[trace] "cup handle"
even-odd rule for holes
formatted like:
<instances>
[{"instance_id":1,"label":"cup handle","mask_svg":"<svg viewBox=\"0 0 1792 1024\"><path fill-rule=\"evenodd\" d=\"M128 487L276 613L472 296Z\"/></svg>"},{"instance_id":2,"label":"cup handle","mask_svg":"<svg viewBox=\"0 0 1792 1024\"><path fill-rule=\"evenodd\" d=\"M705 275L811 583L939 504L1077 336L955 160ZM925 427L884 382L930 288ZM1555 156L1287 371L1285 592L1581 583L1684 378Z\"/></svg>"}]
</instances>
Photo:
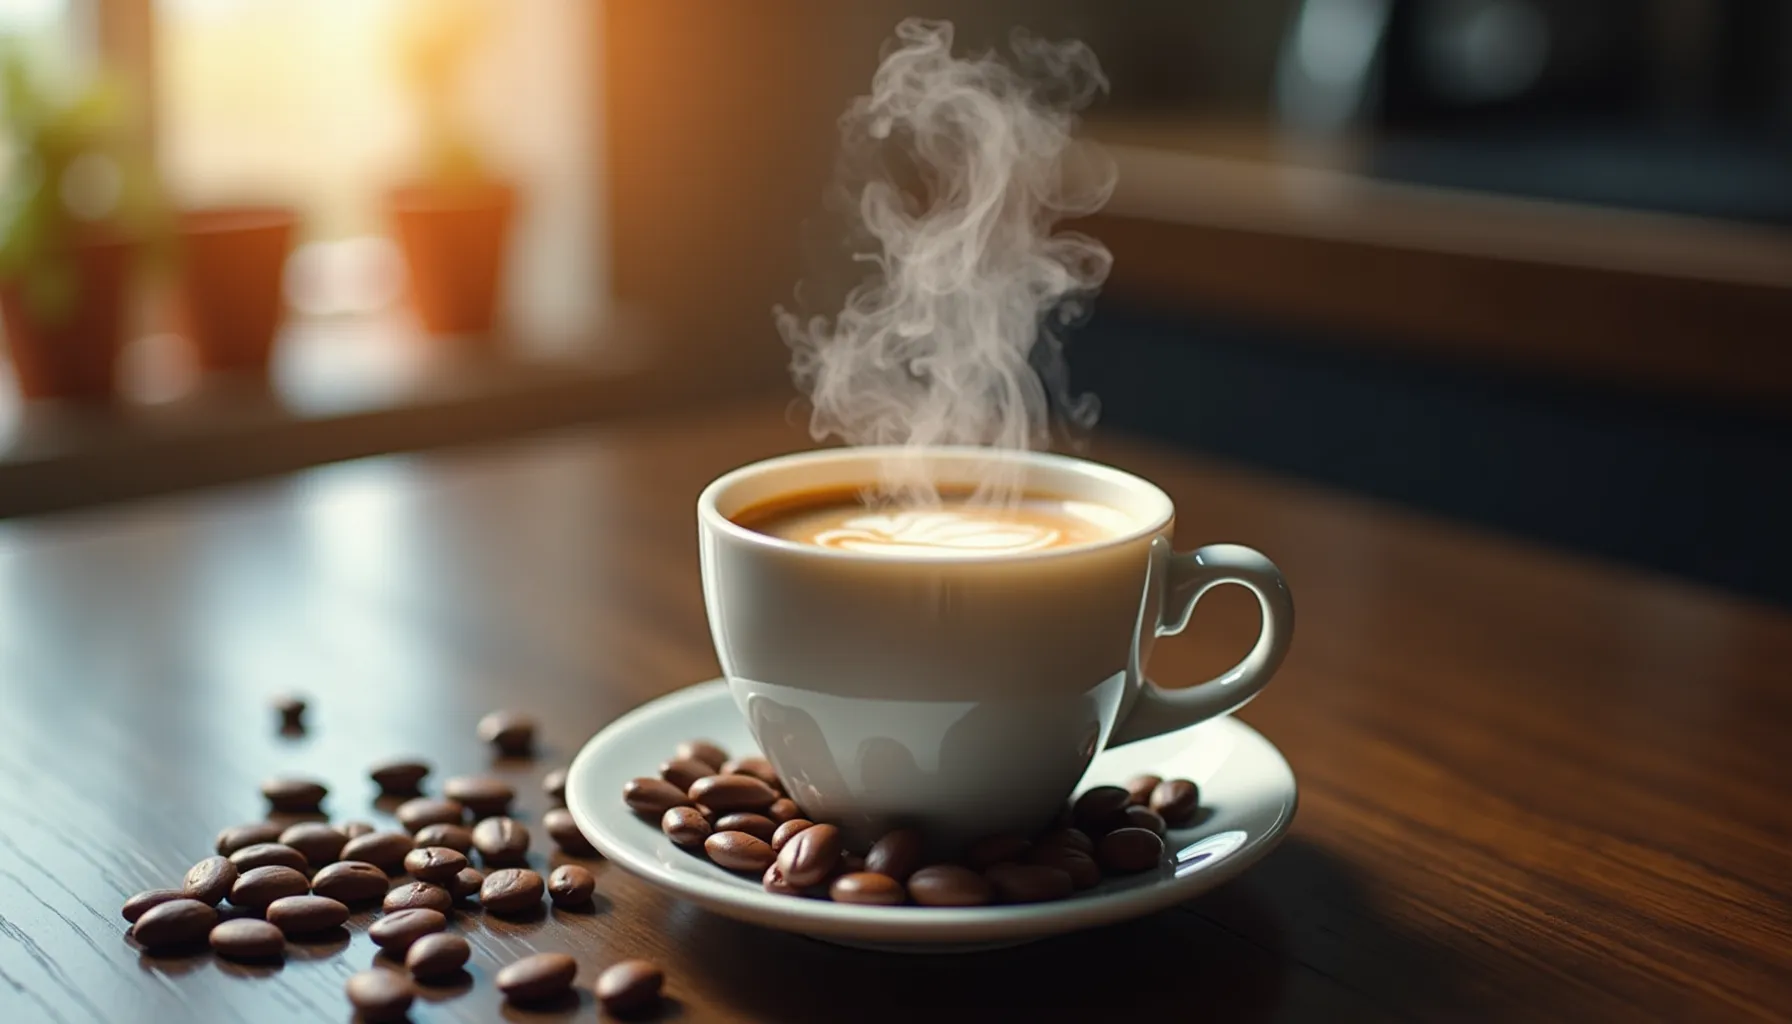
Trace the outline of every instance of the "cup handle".
<instances>
[{"instance_id":1,"label":"cup handle","mask_svg":"<svg viewBox=\"0 0 1792 1024\"><path fill-rule=\"evenodd\" d=\"M1190 688L1165 690L1145 678L1129 716L1116 727L1108 742L1110 747L1180 729L1235 710L1251 699L1266 685L1286 655L1292 639L1294 616L1292 598L1280 571L1266 556L1246 546L1215 543L1185 554L1171 554L1167 559L1160 621L1154 626L1159 637L1183 631L1199 598L1215 585L1239 583L1255 593L1262 611L1262 625L1255 645L1239 663L1217 677Z\"/></svg>"}]
</instances>

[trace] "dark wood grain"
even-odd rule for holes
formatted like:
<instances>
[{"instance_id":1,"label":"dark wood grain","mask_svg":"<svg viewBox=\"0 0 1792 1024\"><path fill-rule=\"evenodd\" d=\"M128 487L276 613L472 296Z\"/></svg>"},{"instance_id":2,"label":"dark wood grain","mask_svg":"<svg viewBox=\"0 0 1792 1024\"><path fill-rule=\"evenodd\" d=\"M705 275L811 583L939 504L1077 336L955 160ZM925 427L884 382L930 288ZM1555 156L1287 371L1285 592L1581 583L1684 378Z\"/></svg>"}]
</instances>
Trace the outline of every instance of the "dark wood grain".
<instances>
[{"instance_id":1,"label":"dark wood grain","mask_svg":"<svg viewBox=\"0 0 1792 1024\"><path fill-rule=\"evenodd\" d=\"M593 999L540 1015L502 1008L490 977L522 953L559 948L578 957L584 986L610 961L644 955L666 965L675 1020L1119 1019L1308 1020L1783 1020L1792 1009L1792 820L1786 752L1792 734L1792 620L1787 614L1112 438L1094 453L1161 481L1180 504L1180 540L1250 542L1280 561L1301 604L1301 634L1276 684L1241 714L1288 753L1304 792L1288 842L1226 889L1148 919L987 955L907 958L858 952L728 921L674 900L601 863L597 910L511 924L472 912L459 923L474 945L471 985L429 995L415 1020L593 1019ZM698 587L693 502L702 483L733 464L806 444L775 406L637 422L474 450L346 463L252 486L0 526L0 1021L310 1021L348 1018L342 981L375 958L359 915L346 935L304 945L277 968L141 954L125 937L118 905L134 890L174 884L223 826L261 816L256 780L281 771L326 779L332 816L385 821L363 769L389 755L421 754L442 776L492 768L517 786L532 826L547 805L535 782L599 727L637 703L715 673ZM1232 660L1256 625L1247 598L1221 590L1203 604L1190 637L1164 644L1153 669L1164 681L1194 679ZM499 706L541 715L545 748L537 761L494 762L473 735L478 717ZM282 737L266 699L285 689L312 697L309 732Z\"/></svg>"}]
</instances>

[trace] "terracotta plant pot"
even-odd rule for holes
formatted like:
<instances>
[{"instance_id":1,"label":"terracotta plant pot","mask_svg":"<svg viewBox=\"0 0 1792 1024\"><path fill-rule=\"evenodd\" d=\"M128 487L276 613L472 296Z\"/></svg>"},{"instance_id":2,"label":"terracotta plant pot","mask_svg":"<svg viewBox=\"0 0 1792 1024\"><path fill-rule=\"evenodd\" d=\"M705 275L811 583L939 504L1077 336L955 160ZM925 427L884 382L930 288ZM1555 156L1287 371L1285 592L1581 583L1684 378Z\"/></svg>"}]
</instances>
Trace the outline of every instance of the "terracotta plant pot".
<instances>
[{"instance_id":1,"label":"terracotta plant pot","mask_svg":"<svg viewBox=\"0 0 1792 1024\"><path fill-rule=\"evenodd\" d=\"M282 291L284 266L298 218L292 210L279 207L222 207L185 211L181 216L181 310L185 331L196 350L201 368L209 372L265 374L270 361L272 346L284 313Z\"/></svg>"},{"instance_id":2,"label":"terracotta plant pot","mask_svg":"<svg viewBox=\"0 0 1792 1024\"><path fill-rule=\"evenodd\" d=\"M22 394L28 399L61 399L104 402L116 398L116 362L123 340L124 319L136 248L132 242L112 237L100 237L77 243L72 251L76 291L72 305L63 316L44 318L33 307L16 281L0 287L0 318L4 324L7 345Z\"/></svg>"},{"instance_id":3,"label":"terracotta plant pot","mask_svg":"<svg viewBox=\"0 0 1792 1024\"><path fill-rule=\"evenodd\" d=\"M398 189L388 196L389 212L398 243L407 264L412 302L426 330L433 334L490 336L501 292L509 231L516 209L516 193L509 185L494 182L459 185L420 185Z\"/></svg>"}]
</instances>

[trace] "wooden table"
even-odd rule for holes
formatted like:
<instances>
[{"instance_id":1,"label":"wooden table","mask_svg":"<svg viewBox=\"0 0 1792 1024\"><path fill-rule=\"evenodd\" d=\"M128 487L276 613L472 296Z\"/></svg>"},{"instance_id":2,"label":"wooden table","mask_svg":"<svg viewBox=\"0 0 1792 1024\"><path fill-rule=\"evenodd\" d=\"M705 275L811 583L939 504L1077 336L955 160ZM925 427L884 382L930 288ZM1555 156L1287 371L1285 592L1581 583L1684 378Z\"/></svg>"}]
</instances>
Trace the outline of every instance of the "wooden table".
<instances>
[{"instance_id":1,"label":"wooden table","mask_svg":"<svg viewBox=\"0 0 1792 1024\"><path fill-rule=\"evenodd\" d=\"M1237 883L1149 919L992 954L906 958L858 952L720 919L601 865L598 910L512 925L471 912L459 920L474 946L473 983L420 1001L413 1020L593 1019L593 999L539 1016L502 1007L490 977L500 964L535 949L577 955L584 986L611 960L646 955L667 967L671 1018L823 1022L896 1019L1239 1020L1783 1020L1792 1014L1792 616L1112 437L1094 453L1160 481L1178 500L1184 543L1225 539L1261 546L1284 566L1302 613L1295 649L1274 686L1241 715L1285 750L1304 790L1288 841ZM546 805L535 781L607 721L644 700L715 674L697 579L693 497L720 470L806 442L771 406L611 426L469 451L341 464L261 484L0 526L0 1022L345 1020L343 980L375 956L358 915L351 936L295 947L282 967L240 967L203 955L147 957L126 940L118 905L137 889L174 884L223 826L262 816L256 780L282 771L326 779L335 818L383 821L363 769L388 754L423 754L442 776L490 768L473 723L496 706L539 714L546 746L538 762L500 762L534 822ZM1203 604L1190 637L1165 643L1153 670L1164 680L1192 679L1232 659L1256 625L1246 598L1222 591ZM280 736L267 698L289 688L312 697L309 732Z\"/></svg>"}]
</instances>

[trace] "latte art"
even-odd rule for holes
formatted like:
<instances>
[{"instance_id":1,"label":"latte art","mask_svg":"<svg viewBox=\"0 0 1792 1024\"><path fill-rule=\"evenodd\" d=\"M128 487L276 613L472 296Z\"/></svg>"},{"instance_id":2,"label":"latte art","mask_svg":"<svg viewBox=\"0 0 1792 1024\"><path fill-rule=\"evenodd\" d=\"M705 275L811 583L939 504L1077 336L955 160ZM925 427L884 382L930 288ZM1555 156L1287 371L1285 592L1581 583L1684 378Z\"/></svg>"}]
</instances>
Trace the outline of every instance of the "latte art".
<instances>
[{"instance_id":1,"label":"latte art","mask_svg":"<svg viewBox=\"0 0 1792 1024\"><path fill-rule=\"evenodd\" d=\"M835 527L815 533L809 541L817 546L873 554L949 556L1027 552L1051 547L1061 539L1064 531L1041 523L1012 521L951 510L864 514Z\"/></svg>"},{"instance_id":2,"label":"latte art","mask_svg":"<svg viewBox=\"0 0 1792 1024\"><path fill-rule=\"evenodd\" d=\"M863 555L914 558L966 559L1010 556L1097 542L1131 530L1133 522L1125 513L1105 505L1030 496L1014 504L993 507L974 504L960 497L924 507L868 507L857 491L798 495L734 515L738 524L778 538L827 549Z\"/></svg>"}]
</instances>

